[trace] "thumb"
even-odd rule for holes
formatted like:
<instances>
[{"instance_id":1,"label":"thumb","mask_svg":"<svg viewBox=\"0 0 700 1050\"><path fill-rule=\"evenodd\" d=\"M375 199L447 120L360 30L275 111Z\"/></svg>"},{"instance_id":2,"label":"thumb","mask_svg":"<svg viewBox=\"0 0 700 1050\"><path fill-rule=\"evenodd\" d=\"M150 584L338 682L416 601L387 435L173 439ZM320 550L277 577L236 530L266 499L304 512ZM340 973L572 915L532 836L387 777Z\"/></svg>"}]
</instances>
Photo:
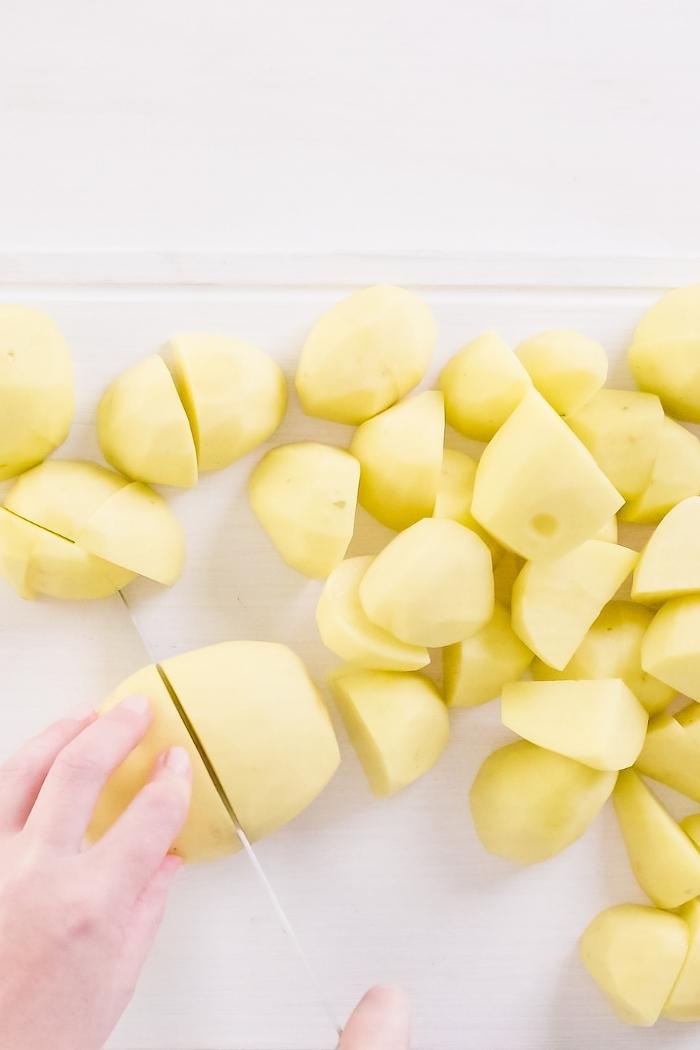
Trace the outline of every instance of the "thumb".
<instances>
[{"instance_id":1,"label":"thumb","mask_svg":"<svg viewBox=\"0 0 700 1050\"><path fill-rule=\"evenodd\" d=\"M409 1050L409 1012L407 998L402 989L396 986L375 986L365 995L352 1014L342 1034L339 1050Z\"/></svg>"}]
</instances>

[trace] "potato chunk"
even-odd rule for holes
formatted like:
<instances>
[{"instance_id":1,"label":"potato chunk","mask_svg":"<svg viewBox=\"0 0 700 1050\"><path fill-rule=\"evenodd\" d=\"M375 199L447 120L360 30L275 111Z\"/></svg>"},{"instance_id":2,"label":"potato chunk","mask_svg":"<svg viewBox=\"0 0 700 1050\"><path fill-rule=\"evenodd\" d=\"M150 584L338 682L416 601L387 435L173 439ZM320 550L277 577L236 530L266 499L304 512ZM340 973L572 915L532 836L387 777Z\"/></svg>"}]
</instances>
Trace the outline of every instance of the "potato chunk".
<instances>
[{"instance_id":1,"label":"potato chunk","mask_svg":"<svg viewBox=\"0 0 700 1050\"><path fill-rule=\"evenodd\" d=\"M600 344L576 331L568 330L553 330L543 332L527 339L516 348L516 354L530 376L535 387L560 415L565 415L582 407L599 391L606 381L608 370L608 359L606 351Z\"/></svg>"},{"instance_id":2,"label":"potato chunk","mask_svg":"<svg viewBox=\"0 0 700 1050\"><path fill-rule=\"evenodd\" d=\"M482 441L489 441L518 405L532 385L526 371L506 343L495 332L486 332L470 342L447 363L440 376L440 386L445 396L445 410L448 423L467 437Z\"/></svg>"},{"instance_id":3,"label":"potato chunk","mask_svg":"<svg viewBox=\"0 0 700 1050\"><path fill-rule=\"evenodd\" d=\"M639 387L660 397L667 412L678 419L700 423L700 283L675 290L663 296L644 316L637 326L628 355L630 368Z\"/></svg>"}]
</instances>

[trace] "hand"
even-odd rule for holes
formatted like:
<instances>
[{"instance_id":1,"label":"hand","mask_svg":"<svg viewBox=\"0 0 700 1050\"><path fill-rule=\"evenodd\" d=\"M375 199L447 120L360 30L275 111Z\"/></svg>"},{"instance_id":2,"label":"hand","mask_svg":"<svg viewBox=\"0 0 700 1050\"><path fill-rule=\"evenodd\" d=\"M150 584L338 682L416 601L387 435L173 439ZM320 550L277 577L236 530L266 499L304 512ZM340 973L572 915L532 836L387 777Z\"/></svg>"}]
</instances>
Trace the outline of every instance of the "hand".
<instances>
[{"instance_id":1,"label":"hand","mask_svg":"<svg viewBox=\"0 0 700 1050\"><path fill-rule=\"evenodd\" d=\"M409 1025L407 1000L402 990L394 986L379 986L370 990L364 997L354 1011L342 1035L339 1050L409 1050Z\"/></svg>"},{"instance_id":2,"label":"hand","mask_svg":"<svg viewBox=\"0 0 700 1050\"><path fill-rule=\"evenodd\" d=\"M23 748L0 769L0 1044L3 1050L98 1050L102 1047L131 997L140 970L160 924L169 885L181 862L167 852L185 820L189 805L191 780L189 757L183 748L171 748L157 761L151 781L98 843L85 850L82 842L101 788L110 774L144 736L151 718L146 698L132 698L98 719L94 713L58 722Z\"/></svg>"}]
</instances>

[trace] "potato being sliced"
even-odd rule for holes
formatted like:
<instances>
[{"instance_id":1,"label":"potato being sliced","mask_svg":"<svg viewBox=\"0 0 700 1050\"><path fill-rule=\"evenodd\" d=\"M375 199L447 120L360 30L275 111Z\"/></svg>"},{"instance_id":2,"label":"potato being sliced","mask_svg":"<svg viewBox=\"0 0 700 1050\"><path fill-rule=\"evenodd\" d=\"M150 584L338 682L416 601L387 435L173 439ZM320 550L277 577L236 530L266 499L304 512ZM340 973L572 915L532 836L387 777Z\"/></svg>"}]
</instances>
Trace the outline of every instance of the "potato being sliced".
<instances>
[{"instance_id":1,"label":"potato being sliced","mask_svg":"<svg viewBox=\"0 0 700 1050\"><path fill-rule=\"evenodd\" d=\"M679 419L700 423L700 283L675 290L663 296L643 317L636 329L628 355L629 366L639 387L660 396L667 413Z\"/></svg>"},{"instance_id":2,"label":"potato being sliced","mask_svg":"<svg viewBox=\"0 0 700 1050\"><path fill-rule=\"evenodd\" d=\"M640 495L626 503L620 512L620 520L629 522L645 524L657 524L677 504L689 497L700 495L700 442L695 435L673 420L665 417L662 430L660 445L649 483Z\"/></svg>"},{"instance_id":3,"label":"potato being sliced","mask_svg":"<svg viewBox=\"0 0 700 1050\"><path fill-rule=\"evenodd\" d=\"M663 712L651 719L643 748L636 761L636 767L641 773L682 793L700 804L700 742L693 733L687 731L676 718Z\"/></svg>"},{"instance_id":4,"label":"potato being sliced","mask_svg":"<svg viewBox=\"0 0 700 1050\"><path fill-rule=\"evenodd\" d=\"M402 642L370 621L363 609L359 599L359 584L373 559L372 555L345 559L334 568L324 584L316 611L316 619L322 641L327 648L356 668L404 671L418 670L430 663L430 657L426 648Z\"/></svg>"},{"instance_id":5,"label":"potato being sliced","mask_svg":"<svg viewBox=\"0 0 700 1050\"><path fill-rule=\"evenodd\" d=\"M376 556L359 585L360 602L370 620L404 642L429 647L445 646L468 637L483 626L493 614L494 593L490 551L475 533L448 519L425 518L397 536Z\"/></svg>"},{"instance_id":6,"label":"potato being sliced","mask_svg":"<svg viewBox=\"0 0 700 1050\"><path fill-rule=\"evenodd\" d=\"M532 661L533 655L512 630L509 612L504 606L495 603L492 618L470 638L447 647L443 652L443 677L445 698L448 706L476 706L496 698L505 684L520 678Z\"/></svg>"},{"instance_id":7,"label":"potato being sliced","mask_svg":"<svg viewBox=\"0 0 700 1050\"><path fill-rule=\"evenodd\" d=\"M444 367L440 376L440 387L445 396L445 412L448 423L467 437L482 441L489 441L510 415L531 387L529 376L509 346L494 332L486 332L465 345Z\"/></svg>"},{"instance_id":8,"label":"potato being sliced","mask_svg":"<svg viewBox=\"0 0 700 1050\"><path fill-rule=\"evenodd\" d=\"M485 760L475 778L470 793L471 811L478 837L489 852L521 864L537 863L559 853L581 836L596 817L613 790L617 773L594 770L570 759L521 740L497 750Z\"/></svg>"},{"instance_id":9,"label":"potato being sliced","mask_svg":"<svg viewBox=\"0 0 700 1050\"><path fill-rule=\"evenodd\" d=\"M522 640L543 662L560 671L569 663L605 604L611 599L633 568L638 556L636 552L622 546L599 540L590 540L580 546L564 554L527 563L514 584L512 596L513 629Z\"/></svg>"},{"instance_id":10,"label":"potato being sliced","mask_svg":"<svg viewBox=\"0 0 700 1050\"><path fill-rule=\"evenodd\" d=\"M0 507L0 575L12 586L19 596L25 599L35 599L36 595L29 582L29 568L32 551L36 542L36 527L4 509Z\"/></svg>"},{"instance_id":11,"label":"potato being sliced","mask_svg":"<svg viewBox=\"0 0 700 1050\"><path fill-rule=\"evenodd\" d=\"M580 954L585 967L608 998L620 1019L629 1024L644 1027L653 1026L663 1011L686 959L689 940L688 928L682 918L645 905L626 904L609 908L597 915L585 931L580 941Z\"/></svg>"},{"instance_id":12,"label":"potato being sliced","mask_svg":"<svg viewBox=\"0 0 700 1050\"><path fill-rule=\"evenodd\" d=\"M700 591L700 497L695 496L685 499L674 507L659 524L642 551L633 577L632 590L632 600L660 603L675 597Z\"/></svg>"},{"instance_id":13,"label":"potato being sliced","mask_svg":"<svg viewBox=\"0 0 700 1050\"><path fill-rule=\"evenodd\" d=\"M700 648L697 643L700 636L700 594L674 599L665 604L656 614L644 637L642 645L642 666L645 671L669 686L695 700L700 700Z\"/></svg>"},{"instance_id":14,"label":"potato being sliced","mask_svg":"<svg viewBox=\"0 0 700 1050\"><path fill-rule=\"evenodd\" d=\"M415 294L399 287L378 285L358 291L334 305L314 325L301 351L296 377L296 388L304 411L309 415L349 424L358 425L392 405L418 384L425 374L434 350L437 334L436 324L430 308Z\"/></svg>"},{"instance_id":15,"label":"potato being sliced","mask_svg":"<svg viewBox=\"0 0 700 1050\"><path fill-rule=\"evenodd\" d=\"M535 387L560 415L565 415L582 407L599 391L606 381L608 370L608 355L600 344L576 331L570 330L553 330L543 332L524 341L516 349L517 356L529 374Z\"/></svg>"},{"instance_id":16,"label":"potato being sliced","mask_svg":"<svg viewBox=\"0 0 700 1050\"><path fill-rule=\"evenodd\" d=\"M497 541L524 557L531 559L559 554L583 543L603 527L622 505L624 499L612 486L587 450L564 422L539 394L533 391L526 395L484 451L477 469L472 506L473 516Z\"/></svg>"},{"instance_id":17,"label":"potato being sliced","mask_svg":"<svg viewBox=\"0 0 700 1050\"><path fill-rule=\"evenodd\" d=\"M400 530L433 513L443 460L444 428L443 396L439 391L427 391L397 404L360 425L353 436L349 450L360 463L359 503L388 528Z\"/></svg>"},{"instance_id":18,"label":"potato being sliced","mask_svg":"<svg viewBox=\"0 0 700 1050\"><path fill-rule=\"evenodd\" d=\"M306 442L280 446L267 453L256 466L249 480L249 496L252 509L273 543L286 563L304 575L314 578L325 578L343 559L353 535L360 470L359 462L345 450L318 443Z\"/></svg>"},{"instance_id":19,"label":"potato being sliced","mask_svg":"<svg viewBox=\"0 0 700 1050\"><path fill-rule=\"evenodd\" d=\"M334 677L333 688L337 703L351 741L359 757L372 790L379 797L395 794L432 768L446 747L449 735L449 720L445 706L433 684L421 674L381 671L359 671Z\"/></svg>"},{"instance_id":20,"label":"potato being sliced","mask_svg":"<svg viewBox=\"0 0 700 1050\"><path fill-rule=\"evenodd\" d=\"M171 374L162 358L154 354L132 365L111 382L103 394L98 407L97 420L98 439L105 459L123 474L136 481L189 488L196 484L198 475L196 450L188 419Z\"/></svg>"},{"instance_id":21,"label":"potato being sliced","mask_svg":"<svg viewBox=\"0 0 700 1050\"><path fill-rule=\"evenodd\" d=\"M653 902L661 908L674 909L700 894L700 852L688 836L673 819L633 770L627 769L619 774L613 797L616 813L627 848L631 867L640 886Z\"/></svg>"},{"instance_id":22,"label":"potato being sliced","mask_svg":"<svg viewBox=\"0 0 700 1050\"><path fill-rule=\"evenodd\" d=\"M476 521L471 513L474 483L478 462L464 452L444 448L441 469L433 512L434 517L451 519L456 521L475 532L489 546L494 567L503 555L503 549Z\"/></svg>"}]
</instances>

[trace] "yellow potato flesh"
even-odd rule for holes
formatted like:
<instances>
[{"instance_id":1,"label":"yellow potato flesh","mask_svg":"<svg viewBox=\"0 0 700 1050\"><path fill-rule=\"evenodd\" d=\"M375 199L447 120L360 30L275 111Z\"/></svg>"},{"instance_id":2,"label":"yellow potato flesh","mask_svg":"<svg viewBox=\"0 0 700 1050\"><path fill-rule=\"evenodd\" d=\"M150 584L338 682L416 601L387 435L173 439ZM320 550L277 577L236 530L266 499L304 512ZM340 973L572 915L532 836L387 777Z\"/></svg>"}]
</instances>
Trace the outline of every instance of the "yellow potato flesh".
<instances>
[{"instance_id":1,"label":"yellow potato flesh","mask_svg":"<svg viewBox=\"0 0 700 1050\"><path fill-rule=\"evenodd\" d=\"M515 581L526 562L520 556L506 549L503 554L494 565L494 586L495 600L510 610L512 602L512 592Z\"/></svg>"},{"instance_id":2,"label":"yellow potato flesh","mask_svg":"<svg viewBox=\"0 0 700 1050\"><path fill-rule=\"evenodd\" d=\"M661 442L648 485L638 497L629 501L620 511L620 520L644 524L657 524L677 504L687 498L700 495L700 442L695 435L673 420L665 418L661 435Z\"/></svg>"},{"instance_id":3,"label":"yellow potato flesh","mask_svg":"<svg viewBox=\"0 0 700 1050\"><path fill-rule=\"evenodd\" d=\"M418 670L431 662L427 649L402 642L371 622L364 612L359 599L359 584L373 559L371 555L344 560L332 571L325 583L316 609L316 619L322 641L326 647L356 668L404 671Z\"/></svg>"},{"instance_id":4,"label":"yellow potato flesh","mask_svg":"<svg viewBox=\"0 0 700 1050\"><path fill-rule=\"evenodd\" d=\"M263 837L295 817L319 794L336 771L340 759L336 738L326 709L303 664L287 647L272 642L226 642L164 660L162 668L201 744L243 829L252 840Z\"/></svg>"},{"instance_id":5,"label":"yellow potato flesh","mask_svg":"<svg viewBox=\"0 0 700 1050\"><path fill-rule=\"evenodd\" d=\"M527 563L514 584L512 596L513 628L522 641L545 663L558 670L563 669L570 661L605 604L610 600L631 571L637 559L637 553L625 547L599 540L590 540L566 554Z\"/></svg>"},{"instance_id":6,"label":"yellow potato flesh","mask_svg":"<svg viewBox=\"0 0 700 1050\"><path fill-rule=\"evenodd\" d=\"M127 369L110 384L100 400L97 417L98 436L102 452L109 463L122 473L137 481L190 488L197 483L197 456L189 422L171 375L163 359L157 355L152 355Z\"/></svg>"},{"instance_id":7,"label":"yellow potato flesh","mask_svg":"<svg viewBox=\"0 0 700 1050\"><path fill-rule=\"evenodd\" d=\"M467 344L447 364L440 374L440 387L445 397L445 410L447 422L465 436L482 441L489 441L515 409L532 385L527 373L508 345L495 332L486 332Z\"/></svg>"},{"instance_id":8,"label":"yellow potato flesh","mask_svg":"<svg viewBox=\"0 0 700 1050\"><path fill-rule=\"evenodd\" d=\"M511 625L509 611L496 602L491 619L480 629L468 639L445 648L443 652L443 677L445 698L448 706L477 706L498 696L505 683L518 680L531 663L533 655L515 634Z\"/></svg>"},{"instance_id":9,"label":"yellow potato flesh","mask_svg":"<svg viewBox=\"0 0 700 1050\"><path fill-rule=\"evenodd\" d=\"M337 303L315 323L301 351L296 377L296 388L304 411L310 415L354 425L360 424L398 401L422 379L427 369L435 347L437 332L431 309L416 295L398 287L380 285L361 290Z\"/></svg>"},{"instance_id":10,"label":"yellow potato flesh","mask_svg":"<svg viewBox=\"0 0 700 1050\"><path fill-rule=\"evenodd\" d=\"M695 496L684 500L676 506L665 516L652 535L641 553L634 575L632 587L632 600L661 602L674 597L700 591L700 497Z\"/></svg>"},{"instance_id":11,"label":"yellow potato flesh","mask_svg":"<svg viewBox=\"0 0 700 1050\"><path fill-rule=\"evenodd\" d=\"M7 509L33 523L70 540L74 541L95 512L109 499L128 485L127 479L95 463L84 461L49 460L18 478L7 495L4 504Z\"/></svg>"},{"instance_id":12,"label":"yellow potato flesh","mask_svg":"<svg viewBox=\"0 0 700 1050\"><path fill-rule=\"evenodd\" d=\"M537 680L560 680L621 678L651 715L666 707L675 694L675 690L644 671L641 663L642 641L653 618L653 612L632 602L612 601L606 605L587 633L571 659L562 670L556 670L537 658L532 664L532 676Z\"/></svg>"},{"instance_id":13,"label":"yellow potato flesh","mask_svg":"<svg viewBox=\"0 0 700 1050\"><path fill-rule=\"evenodd\" d=\"M404 642L429 647L445 646L469 637L489 620L493 612L494 591L490 552L481 539L474 533L452 520L428 518L417 523L394 538L376 557L360 582L359 593L362 606L370 620Z\"/></svg>"},{"instance_id":14,"label":"yellow potato flesh","mask_svg":"<svg viewBox=\"0 0 700 1050\"><path fill-rule=\"evenodd\" d=\"M580 762L595 769L614 771L631 766L639 755L644 742L649 715L620 678L593 681L511 682L503 687L501 710L503 724L526 740Z\"/></svg>"},{"instance_id":15,"label":"yellow potato flesh","mask_svg":"<svg viewBox=\"0 0 700 1050\"><path fill-rule=\"evenodd\" d=\"M613 517L591 538L613 543L617 543L618 539L618 523L616 517Z\"/></svg>"},{"instance_id":16,"label":"yellow potato flesh","mask_svg":"<svg viewBox=\"0 0 700 1050\"><path fill-rule=\"evenodd\" d=\"M645 636L642 645L642 665L645 671L679 692L695 700L700 700L700 649L697 642L700 637L700 596L689 596L672 600L663 606L656 615Z\"/></svg>"},{"instance_id":17,"label":"yellow potato flesh","mask_svg":"<svg viewBox=\"0 0 700 1050\"><path fill-rule=\"evenodd\" d=\"M667 293L646 313L635 330L633 341L628 353L629 366L636 381L642 390L653 392L659 396L669 414L683 420L700 422L700 285L693 285Z\"/></svg>"},{"instance_id":18,"label":"yellow potato flesh","mask_svg":"<svg viewBox=\"0 0 700 1050\"><path fill-rule=\"evenodd\" d=\"M449 735L449 721L445 706L433 684L420 674L379 671L360 671L340 676L332 682L336 700L351 741L359 757L372 790L379 797L392 795L406 787L433 767L446 747Z\"/></svg>"},{"instance_id":19,"label":"yellow potato flesh","mask_svg":"<svg viewBox=\"0 0 700 1050\"><path fill-rule=\"evenodd\" d=\"M10 584L20 597L27 599L36 598L36 593L29 584L29 567L32 553L36 540L35 527L0 507L0 575Z\"/></svg>"},{"instance_id":20,"label":"yellow potato flesh","mask_svg":"<svg viewBox=\"0 0 700 1050\"><path fill-rule=\"evenodd\" d=\"M623 503L623 498L613 487L576 436L540 395L533 391L524 398L484 451L477 470L472 507L473 516L496 540L526 558L536 558L558 554L581 544L606 524Z\"/></svg>"},{"instance_id":21,"label":"yellow potato flesh","mask_svg":"<svg viewBox=\"0 0 700 1050\"><path fill-rule=\"evenodd\" d=\"M487 545L491 551L494 567L503 555L503 549L476 521L470 512L477 466L477 461L465 453L451 449L444 449L441 468L433 512L435 518L448 518L456 521L475 532Z\"/></svg>"},{"instance_id":22,"label":"yellow potato flesh","mask_svg":"<svg viewBox=\"0 0 700 1050\"><path fill-rule=\"evenodd\" d=\"M95 809L88 835L93 841L100 838L115 822L150 778L157 757L170 746L184 747L189 753L193 771L192 798L188 817L171 850L189 861L211 860L239 849L240 845L232 822L155 666L144 668L124 681L101 706L100 713L105 714L122 700L135 695L147 696L151 702L152 722L145 736L108 780Z\"/></svg>"},{"instance_id":23,"label":"yellow potato flesh","mask_svg":"<svg viewBox=\"0 0 700 1050\"><path fill-rule=\"evenodd\" d=\"M185 543L183 530L165 500L151 489L141 483L134 482L121 489L104 502L91 516L76 538L78 545L97 556L140 575L147 577L165 585L172 585L179 577L184 567Z\"/></svg>"},{"instance_id":24,"label":"yellow potato flesh","mask_svg":"<svg viewBox=\"0 0 700 1050\"><path fill-rule=\"evenodd\" d=\"M516 354L528 373L535 387L560 415L575 411L588 402L603 386L607 377L608 367L607 353L599 343L575 331L569 330L553 330L540 333L526 340L517 347Z\"/></svg>"},{"instance_id":25,"label":"yellow potato flesh","mask_svg":"<svg viewBox=\"0 0 700 1050\"><path fill-rule=\"evenodd\" d=\"M478 837L489 852L521 864L537 863L559 853L582 835L595 818L612 792L617 774L594 770L570 759L521 740L497 750L485 760L475 779L470 792L471 811Z\"/></svg>"},{"instance_id":26,"label":"yellow potato flesh","mask_svg":"<svg viewBox=\"0 0 700 1050\"><path fill-rule=\"evenodd\" d=\"M616 813L627 848L631 867L640 886L650 899L659 907L674 909L700 894L700 853L692 841L673 819L634 771L628 769L620 773L613 796Z\"/></svg>"},{"instance_id":27,"label":"yellow potato flesh","mask_svg":"<svg viewBox=\"0 0 700 1050\"><path fill-rule=\"evenodd\" d=\"M696 899L689 902L679 909L677 915L686 924L689 941L688 951L677 979L662 1010L662 1016L677 1021L700 1021L700 902Z\"/></svg>"},{"instance_id":28,"label":"yellow potato flesh","mask_svg":"<svg viewBox=\"0 0 700 1050\"><path fill-rule=\"evenodd\" d=\"M227 336L203 333L185 333L172 339L167 349L172 354L175 383L190 423L197 453L199 469L203 471L217 470L226 467L268 439L283 421L287 405L287 385L283 372L275 361L256 346Z\"/></svg>"},{"instance_id":29,"label":"yellow potato flesh","mask_svg":"<svg viewBox=\"0 0 700 1050\"><path fill-rule=\"evenodd\" d=\"M325 578L343 559L353 535L360 470L359 462L344 450L321 444L309 442L281 446L267 453L254 470L249 481L249 497L252 508L262 526L286 563L304 575L314 578Z\"/></svg>"},{"instance_id":30,"label":"yellow potato flesh","mask_svg":"<svg viewBox=\"0 0 700 1050\"><path fill-rule=\"evenodd\" d=\"M700 803L700 744L693 734L689 732L671 715L662 713L653 718L650 722L644 746L636 762L636 768L643 774L678 791Z\"/></svg>"},{"instance_id":31,"label":"yellow potato flesh","mask_svg":"<svg viewBox=\"0 0 700 1050\"><path fill-rule=\"evenodd\" d=\"M358 427L351 442L350 451L359 461L361 468L359 502L377 519L390 528L400 530L433 513L443 459L444 429L443 395L437 391L427 391L391 407Z\"/></svg>"},{"instance_id":32,"label":"yellow potato flesh","mask_svg":"<svg viewBox=\"0 0 700 1050\"><path fill-rule=\"evenodd\" d=\"M686 958L689 940L688 928L682 918L648 906L626 903L610 908L598 914L585 931L580 941L580 954L585 967L608 998L620 1019L628 1024L645 1027L654 1025L664 1009Z\"/></svg>"},{"instance_id":33,"label":"yellow potato flesh","mask_svg":"<svg viewBox=\"0 0 700 1050\"><path fill-rule=\"evenodd\" d=\"M65 341L52 321L42 313L21 305L1 304L0 309L0 481L24 472L44 459L67 438L73 416L75 404L73 364Z\"/></svg>"}]
</instances>

